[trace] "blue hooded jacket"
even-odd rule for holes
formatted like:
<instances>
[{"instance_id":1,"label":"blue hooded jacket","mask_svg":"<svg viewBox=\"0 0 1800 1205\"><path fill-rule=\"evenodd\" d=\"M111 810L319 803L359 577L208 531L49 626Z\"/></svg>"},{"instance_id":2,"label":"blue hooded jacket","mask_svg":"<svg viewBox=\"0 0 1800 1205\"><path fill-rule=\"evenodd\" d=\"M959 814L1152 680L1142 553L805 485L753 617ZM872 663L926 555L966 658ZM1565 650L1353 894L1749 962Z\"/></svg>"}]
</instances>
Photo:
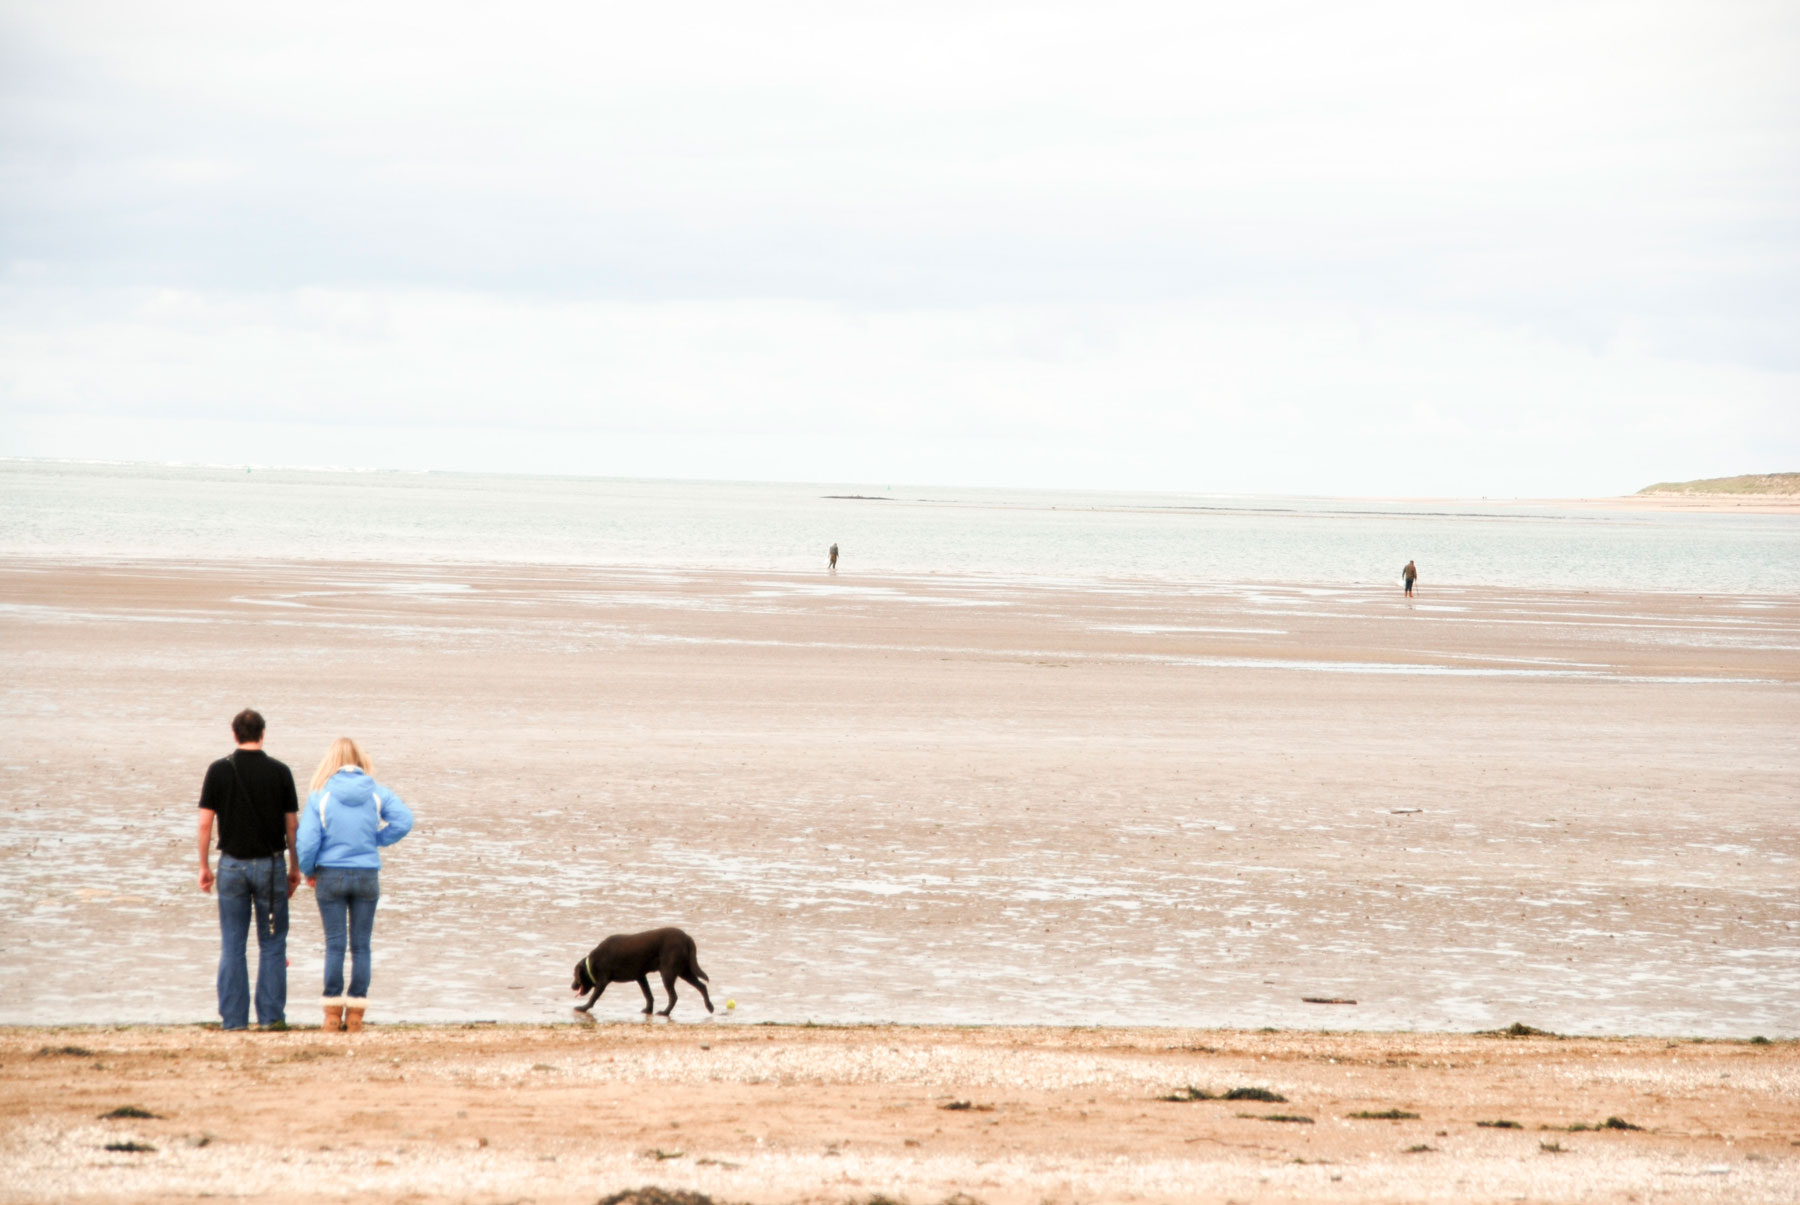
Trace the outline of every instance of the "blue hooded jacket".
<instances>
[{"instance_id":1,"label":"blue hooded jacket","mask_svg":"<svg viewBox=\"0 0 1800 1205\"><path fill-rule=\"evenodd\" d=\"M410 810L393 792L379 785L362 769L348 765L334 774L320 789L310 793L301 814L297 842L301 872L311 876L318 867L353 868L380 868L381 862L378 849L399 842L411 829L415 820Z\"/></svg>"}]
</instances>

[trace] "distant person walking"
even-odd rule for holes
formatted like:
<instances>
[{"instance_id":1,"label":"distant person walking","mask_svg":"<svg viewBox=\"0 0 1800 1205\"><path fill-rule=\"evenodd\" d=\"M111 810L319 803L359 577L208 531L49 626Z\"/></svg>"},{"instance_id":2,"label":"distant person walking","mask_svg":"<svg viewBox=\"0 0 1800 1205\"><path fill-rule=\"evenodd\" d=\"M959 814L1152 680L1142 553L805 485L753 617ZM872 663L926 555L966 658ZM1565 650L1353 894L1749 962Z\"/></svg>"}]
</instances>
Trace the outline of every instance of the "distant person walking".
<instances>
[{"instance_id":1,"label":"distant person walking","mask_svg":"<svg viewBox=\"0 0 1800 1205\"><path fill-rule=\"evenodd\" d=\"M1418 577L1418 573L1415 563L1409 560L1402 572L1402 577L1405 597L1412 598L1414 593L1414 584Z\"/></svg>"},{"instance_id":2,"label":"distant person walking","mask_svg":"<svg viewBox=\"0 0 1800 1205\"><path fill-rule=\"evenodd\" d=\"M828 568L830 573L836 574L839 552L838 545L834 542L830 547L828 555Z\"/></svg>"},{"instance_id":3,"label":"distant person walking","mask_svg":"<svg viewBox=\"0 0 1800 1205\"><path fill-rule=\"evenodd\" d=\"M211 892L216 883L222 950L217 971L218 1010L223 1030L246 1030L251 996L246 950L253 912L260 952L254 995L258 1025L266 1029L285 1025L288 902L301 881L295 847L297 797L291 769L262 750L266 721L256 710L244 709L230 721L237 750L207 767L199 802L198 845L200 891ZM216 822L220 855L216 876L209 857Z\"/></svg>"},{"instance_id":4,"label":"distant person walking","mask_svg":"<svg viewBox=\"0 0 1800 1205\"><path fill-rule=\"evenodd\" d=\"M325 938L323 1002L325 1031L361 1032L371 976L371 939L379 891L380 848L395 844L409 833L415 821L412 812L391 790L374 782L370 762L354 740L342 736L332 743L311 779L308 798L299 823L298 864L315 890ZM352 971L347 994L344 979L346 944L352 957Z\"/></svg>"}]
</instances>

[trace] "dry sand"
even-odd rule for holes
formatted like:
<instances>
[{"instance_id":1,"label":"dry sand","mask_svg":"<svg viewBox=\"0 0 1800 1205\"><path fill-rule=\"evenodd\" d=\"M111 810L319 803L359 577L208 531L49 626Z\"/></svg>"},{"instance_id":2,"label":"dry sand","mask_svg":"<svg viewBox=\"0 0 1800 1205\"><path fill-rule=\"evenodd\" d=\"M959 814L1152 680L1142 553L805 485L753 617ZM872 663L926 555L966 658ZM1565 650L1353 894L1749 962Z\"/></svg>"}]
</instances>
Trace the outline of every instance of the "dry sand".
<instances>
[{"instance_id":1,"label":"dry sand","mask_svg":"<svg viewBox=\"0 0 1800 1205\"><path fill-rule=\"evenodd\" d=\"M1592 509L1788 515L1800 514L1800 496L1777 494L1683 494L1670 492L1602 498L1558 500L1566 504Z\"/></svg>"},{"instance_id":2,"label":"dry sand","mask_svg":"<svg viewBox=\"0 0 1800 1205\"><path fill-rule=\"evenodd\" d=\"M227 1036L194 1028L0 1031L0 1201L177 1201L220 1196L279 1201L586 1203L643 1184L750 1202L974 1199L991 1204L1083 1201L1387 1201L1790 1202L1800 1197L1800 1052L1796 1045L1243 1031L769 1027L654 1023L589 1026L376 1028L354 1036L305 1031ZM1247 1086L1272 1091L1285 1101L1159 1101L1190 1086L1216 1094ZM1392 1110L1418 1115L1394 1121L1351 1116ZM156 1117L103 1119L122 1105ZM1598 1129L1611 1117L1641 1129ZM125 1142L153 1151L107 1151Z\"/></svg>"}]
</instances>

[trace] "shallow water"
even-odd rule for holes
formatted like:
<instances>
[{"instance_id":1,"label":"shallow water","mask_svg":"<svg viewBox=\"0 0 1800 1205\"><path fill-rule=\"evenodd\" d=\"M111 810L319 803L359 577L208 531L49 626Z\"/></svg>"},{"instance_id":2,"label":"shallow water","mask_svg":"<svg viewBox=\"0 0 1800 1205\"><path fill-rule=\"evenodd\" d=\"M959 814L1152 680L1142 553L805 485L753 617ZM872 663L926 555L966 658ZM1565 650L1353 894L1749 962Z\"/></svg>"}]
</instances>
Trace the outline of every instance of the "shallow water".
<instances>
[{"instance_id":1,"label":"shallow water","mask_svg":"<svg viewBox=\"0 0 1800 1205\"><path fill-rule=\"evenodd\" d=\"M357 473L0 461L0 556L540 563L796 571L822 567L827 546L840 544L845 572L982 575L1095 583L1103 579L1351 584L1395 583L1406 560L1417 560L1426 584L1777 594L1800 592L1800 516L1622 511L1486 501L1421 502L916 488L900 486L673 482L455 474Z\"/></svg>"}]
</instances>

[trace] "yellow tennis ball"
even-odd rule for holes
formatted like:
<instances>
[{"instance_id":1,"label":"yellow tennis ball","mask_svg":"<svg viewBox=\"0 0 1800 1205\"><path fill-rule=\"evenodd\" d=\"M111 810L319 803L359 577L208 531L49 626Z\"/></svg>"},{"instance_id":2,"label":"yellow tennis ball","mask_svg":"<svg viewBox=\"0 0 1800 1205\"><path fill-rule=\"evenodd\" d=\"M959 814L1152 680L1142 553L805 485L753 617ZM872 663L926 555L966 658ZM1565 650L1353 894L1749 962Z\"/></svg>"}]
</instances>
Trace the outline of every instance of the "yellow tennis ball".
<instances>
[{"instance_id":1,"label":"yellow tennis ball","mask_svg":"<svg viewBox=\"0 0 1800 1205\"><path fill-rule=\"evenodd\" d=\"M735 999L727 999L726 1006L728 1010L734 1010L736 1006Z\"/></svg>"}]
</instances>

